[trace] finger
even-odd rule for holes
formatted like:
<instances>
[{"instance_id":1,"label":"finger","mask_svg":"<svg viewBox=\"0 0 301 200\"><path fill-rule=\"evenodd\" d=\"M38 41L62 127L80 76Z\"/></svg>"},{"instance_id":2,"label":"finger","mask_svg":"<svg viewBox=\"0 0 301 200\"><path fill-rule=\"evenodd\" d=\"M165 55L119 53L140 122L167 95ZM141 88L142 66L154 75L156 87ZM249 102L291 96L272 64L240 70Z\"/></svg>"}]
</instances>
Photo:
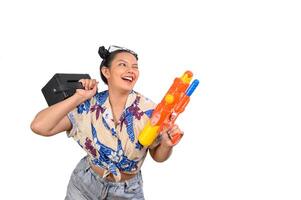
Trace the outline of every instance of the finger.
<instances>
[{"instance_id":1,"label":"finger","mask_svg":"<svg viewBox=\"0 0 301 200\"><path fill-rule=\"evenodd\" d=\"M80 81L85 89L86 83L86 79L84 79L80 80Z\"/></svg>"},{"instance_id":2,"label":"finger","mask_svg":"<svg viewBox=\"0 0 301 200\"><path fill-rule=\"evenodd\" d=\"M82 86L84 84L85 80L84 79L80 79L78 82L82 83Z\"/></svg>"},{"instance_id":3,"label":"finger","mask_svg":"<svg viewBox=\"0 0 301 200\"><path fill-rule=\"evenodd\" d=\"M93 80L92 78L90 85L90 89L94 88L95 82L94 78Z\"/></svg>"},{"instance_id":4,"label":"finger","mask_svg":"<svg viewBox=\"0 0 301 200\"><path fill-rule=\"evenodd\" d=\"M92 79L90 87L90 89L93 89L96 84L96 80L94 79Z\"/></svg>"},{"instance_id":5,"label":"finger","mask_svg":"<svg viewBox=\"0 0 301 200\"><path fill-rule=\"evenodd\" d=\"M93 80L89 80L87 85L88 89L89 90L90 90L93 82L91 81Z\"/></svg>"},{"instance_id":6,"label":"finger","mask_svg":"<svg viewBox=\"0 0 301 200\"><path fill-rule=\"evenodd\" d=\"M168 129L166 127L162 126L163 127L160 127L158 131L159 131L160 134L168 133L167 132ZM152 119L151 118L151 120L152 120ZM151 123L152 123L152 122L151 121Z\"/></svg>"},{"instance_id":7,"label":"finger","mask_svg":"<svg viewBox=\"0 0 301 200\"><path fill-rule=\"evenodd\" d=\"M169 133L165 132L166 133L161 133L161 137L166 140L170 140L171 136Z\"/></svg>"},{"instance_id":8,"label":"finger","mask_svg":"<svg viewBox=\"0 0 301 200\"><path fill-rule=\"evenodd\" d=\"M92 89L94 93L96 90L97 92L97 85L98 87L97 82Z\"/></svg>"},{"instance_id":9,"label":"finger","mask_svg":"<svg viewBox=\"0 0 301 200\"><path fill-rule=\"evenodd\" d=\"M83 88L84 89L85 89L85 85L86 83L85 79L81 79L78 81L82 84Z\"/></svg>"},{"instance_id":10,"label":"finger","mask_svg":"<svg viewBox=\"0 0 301 200\"><path fill-rule=\"evenodd\" d=\"M168 138L171 140L173 139L170 133L167 133Z\"/></svg>"},{"instance_id":11,"label":"finger","mask_svg":"<svg viewBox=\"0 0 301 200\"><path fill-rule=\"evenodd\" d=\"M94 78L92 81L91 89L93 89L94 88L96 84L96 80Z\"/></svg>"},{"instance_id":12,"label":"finger","mask_svg":"<svg viewBox=\"0 0 301 200\"><path fill-rule=\"evenodd\" d=\"M98 86L99 82L97 81L96 86L95 84L96 87L97 92L98 90Z\"/></svg>"},{"instance_id":13,"label":"finger","mask_svg":"<svg viewBox=\"0 0 301 200\"><path fill-rule=\"evenodd\" d=\"M89 90L89 82L90 80L89 79L85 79L85 90Z\"/></svg>"},{"instance_id":14,"label":"finger","mask_svg":"<svg viewBox=\"0 0 301 200\"><path fill-rule=\"evenodd\" d=\"M171 131L173 131L177 129L179 129L178 125L174 124L172 128L171 127Z\"/></svg>"},{"instance_id":15,"label":"finger","mask_svg":"<svg viewBox=\"0 0 301 200\"><path fill-rule=\"evenodd\" d=\"M167 124L167 126L166 126L170 131L178 127L176 124Z\"/></svg>"},{"instance_id":16,"label":"finger","mask_svg":"<svg viewBox=\"0 0 301 200\"><path fill-rule=\"evenodd\" d=\"M171 129L170 128L168 132L172 135L173 135L178 132L182 132L181 131L177 125L174 125Z\"/></svg>"}]
</instances>

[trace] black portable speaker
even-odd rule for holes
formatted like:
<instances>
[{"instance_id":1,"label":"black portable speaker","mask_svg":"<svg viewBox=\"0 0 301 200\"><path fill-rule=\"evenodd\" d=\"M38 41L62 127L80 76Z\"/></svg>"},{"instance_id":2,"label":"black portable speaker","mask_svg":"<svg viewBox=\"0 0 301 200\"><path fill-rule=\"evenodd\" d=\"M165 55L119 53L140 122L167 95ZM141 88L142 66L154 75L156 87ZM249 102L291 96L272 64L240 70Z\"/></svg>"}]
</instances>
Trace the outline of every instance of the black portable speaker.
<instances>
[{"instance_id":1,"label":"black portable speaker","mask_svg":"<svg viewBox=\"0 0 301 200\"><path fill-rule=\"evenodd\" d=\"M72 74L56 73L41 90L46 100L48 105L50 106L64 100L69 97L73 95L75 93L76 89L83 89L82 83L78 82L81 79L90 79L90 78L89 74Z\"/></svg>"}]
</instances>

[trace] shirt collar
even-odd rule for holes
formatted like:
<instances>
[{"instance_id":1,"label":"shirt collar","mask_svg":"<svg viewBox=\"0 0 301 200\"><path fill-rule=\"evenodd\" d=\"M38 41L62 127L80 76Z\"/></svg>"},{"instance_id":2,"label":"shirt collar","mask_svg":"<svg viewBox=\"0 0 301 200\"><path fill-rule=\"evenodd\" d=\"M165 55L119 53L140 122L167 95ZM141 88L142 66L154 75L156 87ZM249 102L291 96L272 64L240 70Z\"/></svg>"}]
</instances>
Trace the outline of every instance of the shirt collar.
<instances>
[{"instance_id":1,"label":"shirt collar","mask_svg":"<svg viewBox=\"0 0 301 200\"><path fill-rule=\"evenodd\" d=\"M137 97L137 91L136 93L133 89L129 94L127 99L126 102L124 110L131 106L135 101ZM105 101L101 106L103 109L111 108L111 106L109 100L109 94ZM108 90L104 91L108 94Z\"/></svg>"}]
</instances>

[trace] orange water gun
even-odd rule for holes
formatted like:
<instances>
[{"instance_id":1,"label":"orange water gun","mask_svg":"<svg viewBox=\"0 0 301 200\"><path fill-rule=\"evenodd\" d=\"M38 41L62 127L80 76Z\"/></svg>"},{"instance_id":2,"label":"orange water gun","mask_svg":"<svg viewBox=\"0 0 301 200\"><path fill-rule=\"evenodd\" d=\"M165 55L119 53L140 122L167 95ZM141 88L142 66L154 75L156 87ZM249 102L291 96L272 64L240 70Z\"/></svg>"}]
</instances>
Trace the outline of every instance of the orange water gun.
<instances>
[{"instance_id":1,"label":"orange water gun","mask_svg":"<svg viewBox=\"0 0 301 200\"><path fill-rule=\"evenodd\" d=\"M138 139L141 145L146 147L152 144L160 132L165 129L173 125L179 114L183 112L188 103L189 103L191 94L192 94L199 83L199 80L194 80L190 85L193 75L192 71L186 71L180 78L175 78L173 83L164 97L154 110L150 119L142 131L139 135ZM182 136L179 132L171 138L172 143L175 144L179 141Z\"/></svg>"}]
</instances>

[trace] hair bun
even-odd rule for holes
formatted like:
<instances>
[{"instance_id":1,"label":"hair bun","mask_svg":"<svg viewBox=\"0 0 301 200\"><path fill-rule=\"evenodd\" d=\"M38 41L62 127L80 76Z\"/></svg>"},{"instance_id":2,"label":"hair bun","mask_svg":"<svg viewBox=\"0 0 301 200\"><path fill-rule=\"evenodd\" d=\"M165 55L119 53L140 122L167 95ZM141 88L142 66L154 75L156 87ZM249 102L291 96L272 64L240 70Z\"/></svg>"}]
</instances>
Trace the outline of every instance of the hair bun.
<instances>
[{"instance_id":1,"label":"hair bun","mask_svg":"<svg viewBox=\"0 0 301 200\"><path fill-rule=\"evenodd\" d=\"M108 50L103 46L100 46L98 52L99 56L103 59L106 59L109 55L110 54Z\"/></svg>"}]
</instances>

